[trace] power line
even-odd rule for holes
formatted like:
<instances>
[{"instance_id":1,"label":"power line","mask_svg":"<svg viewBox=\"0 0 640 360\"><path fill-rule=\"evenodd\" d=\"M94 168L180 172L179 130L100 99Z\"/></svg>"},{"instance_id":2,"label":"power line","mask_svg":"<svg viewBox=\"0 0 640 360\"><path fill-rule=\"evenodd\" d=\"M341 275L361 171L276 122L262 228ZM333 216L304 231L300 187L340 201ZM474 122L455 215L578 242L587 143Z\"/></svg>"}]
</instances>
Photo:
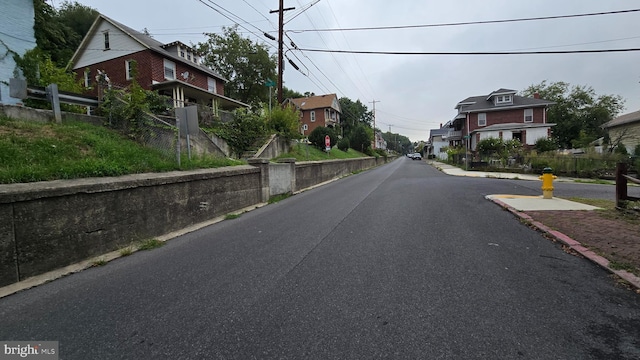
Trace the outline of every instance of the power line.
<instances>
[{"instance_id":1,"label":"power line","mask_svg":"<svg viewBox=\"0 0 640 360\"><path fill-rule=\"evenodd\" d=\"M540 17L509 19L496 20L474 21L466 22L444 23L431 24L413 25L389 26L371 27L345 28L310 29L292 30L288 31L298 33L309 32L322 32L345 31L357 31L380 30L388 30L405 29L418 28L441 27L460 26L486 24L520 22L559 19L596 16L627 13L640 12L640 9L630 9L628 10L623 10L606 12L586 13L582 14L564 15Z\"/></svg>"},{"instance_id":2,"label":"power line","mask_svg":"<svg viewBox=\"0 0 640 360\"><path fill-rule=\"evenodd\" d=\"M640 51L640 48L612 49L573 50L551 51L516 51L494 52L413 52L391 51L371 51L349 50L319 49L299 48L300 51L331 53L358 54L381 55L443 55L460 56L495 55L538 55L561 54L575 54L598 53L629 52L633 52Z\"/></svg>"}]
</instances>

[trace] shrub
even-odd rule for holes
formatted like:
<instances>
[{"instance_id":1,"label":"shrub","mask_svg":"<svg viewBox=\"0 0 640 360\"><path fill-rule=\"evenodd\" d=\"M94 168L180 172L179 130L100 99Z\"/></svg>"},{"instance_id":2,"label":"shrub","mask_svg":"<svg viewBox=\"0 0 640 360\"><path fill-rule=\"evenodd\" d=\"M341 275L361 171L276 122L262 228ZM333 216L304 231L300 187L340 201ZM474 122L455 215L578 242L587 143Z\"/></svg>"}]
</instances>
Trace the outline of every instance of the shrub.
<instances>
[{"instance_id":1,"label":"shrub","mask_svg":"<svg viewBox=\"0 0 640 360\"><path fill-rule=\"evenodd\" d=\"M477 149L480 153L487 154L493 152L499 152L504 148L504 144L503 140L499 138L495 138L491 137L492 138L487 138L479 141L477 145Z\"/></svg>"},{"instance_id":2,"label":"shrub","mask_svg":"<svg viewBox=\"0 0 640 360\"><path fill-rule=\"evenodd\" d=\"M349 140L347 138L343 138L339 140L337 145L338 149L347 152L350 146Z\"/></svg>"},{"instance_id":3,"label":"shrub","mask_svg":"<svg viewBox=\"0 0 640 360\"><path fill-rule=\"evenodd\" d=\"M325 127L320 126L315 128L310 134L308 138L311 143L316 147L323 150L325 149L325 136L329 135L330 139L331 148L336 144L337 137L333 129Z\"/></svg>"},{"instance_id":4,"label":"shrub","mask_svg":"<svg viewBox=\"0 0 640 360\"><path fill-rule=\"evenodd\" d=\"M624 144L620 143L614 150L614 153L622 155L628 155L628 152Z\"/></svg>"},{"instance_id":5,"label":"shrub","mask_svg":"<svg viewBox=\"0 0 640 360\"><path fill-rule=\"evenodd\" d=\"M283 108L276 106L271 112L267 124L268 128L283 136L288 139L294 139L302 137L299 131L299 123L300 113L292 106L287 106Z\"/></svg>"},{"instance_id":6,"label":"shrub","mask_svg":"<svg viewBox=\"0 0 640 360\"><path fill-rule=\"evenodd\" d=\"M541 138L537 140L536 141L534 146L537 151L541 153L545 152L554 151L558 149L559 147L556 141L556 140L549 138Z\"/></svg>"}]
</instances>

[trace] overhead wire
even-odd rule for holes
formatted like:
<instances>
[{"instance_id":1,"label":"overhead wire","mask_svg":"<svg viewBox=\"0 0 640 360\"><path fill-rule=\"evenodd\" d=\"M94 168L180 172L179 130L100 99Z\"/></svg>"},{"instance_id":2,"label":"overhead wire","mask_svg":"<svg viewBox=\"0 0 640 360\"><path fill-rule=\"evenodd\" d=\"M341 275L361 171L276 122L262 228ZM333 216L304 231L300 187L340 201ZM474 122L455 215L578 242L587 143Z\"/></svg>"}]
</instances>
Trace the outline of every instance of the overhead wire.
<instances>
[{"instance_id":1,"label":"overhead wire","mask_svg":"<svg viewBox=\"0 0 640 360\"><path fill-rule=\"evenodd\" d=\"M310 29L290 30L288 31L296 33L309 32L322 32L345 31L386 30L407 29L418 28L441 27L475 25L486 24L505 23L546 20L585 17L618 14L640 12L640 9L630 9L624 10L603 12L550 16L509 19L474 21L430 24L412 25L367 27L324 29Z\"/></svg>"}]
</instances>

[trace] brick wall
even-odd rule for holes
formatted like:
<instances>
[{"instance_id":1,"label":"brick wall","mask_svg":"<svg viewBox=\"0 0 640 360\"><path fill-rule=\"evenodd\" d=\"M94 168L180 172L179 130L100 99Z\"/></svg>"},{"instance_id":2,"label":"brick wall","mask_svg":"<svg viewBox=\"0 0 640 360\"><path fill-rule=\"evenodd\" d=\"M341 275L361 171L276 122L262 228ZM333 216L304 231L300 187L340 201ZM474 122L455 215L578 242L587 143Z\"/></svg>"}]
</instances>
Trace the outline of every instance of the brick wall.
<instances>
[{"instance_id":1,"label":"brick wall","mask_svg":"<svg viewBox=\"0 0 640 360\"><path fill-rule=\"evenodd\" d=\"M486 126L509 123L520 123L525 124L524 119L524 109L515 109L511 110L486 112ZM544 108L533 108L533 123L544 123ZM478 113L471 113L469 123L469 133L481 127L478 126Z\"/></svg>"}]
</instances>

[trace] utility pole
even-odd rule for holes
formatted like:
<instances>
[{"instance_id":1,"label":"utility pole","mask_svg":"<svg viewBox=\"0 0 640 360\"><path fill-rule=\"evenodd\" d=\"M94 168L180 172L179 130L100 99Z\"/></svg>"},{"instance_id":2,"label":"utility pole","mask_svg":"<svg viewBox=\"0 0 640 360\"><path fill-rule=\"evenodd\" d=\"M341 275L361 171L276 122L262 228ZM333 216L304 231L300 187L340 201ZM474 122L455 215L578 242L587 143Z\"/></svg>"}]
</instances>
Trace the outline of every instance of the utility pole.
<instances>
[{"instance_id":1,"label":"utility pole","mask_svg":"<svg viewBox=\"0 0 640 360\"><path fill-rule=\"evenodd\" d=\"M294 10L296 7L284 8L284 0L279 0L279 10L271 10L270 13L279 12L278 47L278 70L277 91L277 95L278 105L282 107L283 97L283 74L284 68L283 63L284 53L283 55L284 18L284 11Z\"/></svg>"},{"instance_id":2,"label":"utility pole","mask_svg":"<svg viewBox=\"0 0 640 360\"><path fill-rule=\"evenodd\" d=\"M376 101L375 99L371 102L373 105L373 121L374 139L374 143L373 148L375 151L377 140L375 131L376 127L376 117L375 104L381 101Z\"/></svg>"}]
</instances>

